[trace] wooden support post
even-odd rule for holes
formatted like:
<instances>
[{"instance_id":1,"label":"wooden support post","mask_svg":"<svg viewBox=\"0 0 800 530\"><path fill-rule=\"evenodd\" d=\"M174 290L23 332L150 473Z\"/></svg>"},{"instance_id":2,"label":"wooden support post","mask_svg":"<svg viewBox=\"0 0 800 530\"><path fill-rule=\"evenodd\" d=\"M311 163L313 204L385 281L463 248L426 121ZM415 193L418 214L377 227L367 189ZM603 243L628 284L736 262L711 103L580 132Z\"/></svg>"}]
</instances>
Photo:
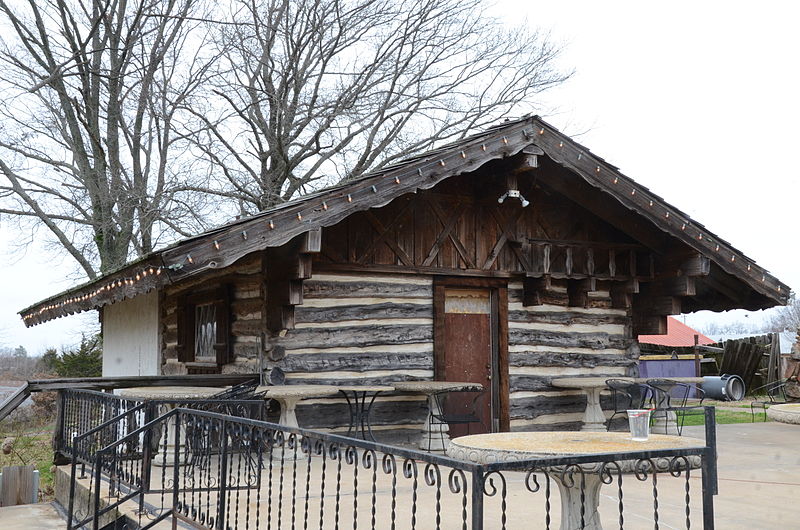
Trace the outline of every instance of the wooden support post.
<instances>
[{"instance_id":1,"label":"wooden support post","mask_svg":"<svg viewBox=\"0 0 800 530\"><path fill-rule=\"evenodd\" d=\"M266 249L264 253L265 303L265 325L269 331L276 333L282 330L294 328L294 306L303 304L303 280L312 277L312 254L321 251L321 229L312 229L281 247Z\"/></svg>"},{"instance_id":2,"label":"wooden support post","mask_svg":"<svg viewBox=\"0 0 800 530\"><path fill-rule=\"evenodd\" d=\"M609 263L608 267L609 275L612 280L616 275L616 251L613 249L609 249Z\"/></svg>"},{"instance_id":3,"label":"wooden support post","mask_svg":"<svg viewBox=\"0 0 800 530\"><path fill-rule=\"evenodd\" d=\"M542 149L532 145L525 147L517 157L518 163L508 171L512 174L516 174L538 168L539 166L538 156L545 154Z\"/></svg>"},{"instance_id":4,"label":"wooden support post","mask_svg":"<svg viewBox=\"0 0 800 530\"><path fill-rule=\"evenodd\" d=\"M588 292L596 290L596 283L594 278L587 278L580 280L567 280L567 287L569 301L568 304L571 307L579 307L588 308L589 304Z\"/></svg>"},{"instance_id":5,"label":"wooden support post","mask_svg":"<svg viewBox=\"0 0 800 530\"><path fill-rule=\"evenodd\" d=\"M611 283L610 292L612 303L612 307L618 309L630 309L632 306L632 295L639 292L639 282L635 279L625 281L615 281Z\"/></svg>"},{"instance_id":6,"label":"wooden support post","mask_svg":"<svg viewBox=\"0 0 800 530\"><path fill-rule=\"evenodd\" d=\"M301 236L301 244L299 250L300 254L309 254L318 253L321 251L322 237L322 230L319 228L315 228L310 230Z\"/></svg>"},{"instance_id":7,"label":"wooden support post","mask_svg":"<svg viewBox=\"0 0 800 530\"><path fill-rule=\"evenodd\" d=\"M565 261L565 269L567 276L571 276L573 269L573 249L571 246L567 246L565 250L566 254Z\"/></svg>"},{"instance_id":8,"label":"wooden support post","mask_svg":"<svg viewBox=\"0 0 800 530\"><path fill-rule=\"evenodd\" d=\"M545 275L539 278L526 278L523 282L523 307L533 306L542 305L543 294L551 289L551 279L549 275Z\"/></svg>"},{"instance_id":9,"label":"wooden support post","mask_svg":"<svg viewBox=\"0 0 800 530\"><path fill-rule=\"evenodd\" d=\"M681 313L681 299L673 296L656 296L651 298L645 303L649 313L657 315L676 315Z\"/></svg>"},{"instance_id":10,"label":"wooden support post","mask_svg":"<svg viewBox=\"0 0 800 530\"><path fill-rule=\"evenodd\" d=\"M710 272L711 263L710 259L700 254L696 254L680 263L679 269L683 275L693 277L708 276Z\"/></svg>"},{"instance_id":11,"label":"wooden support post","mask_svg":"<svg viewBox=\"0 0 800 530\"><path fill-rule=\"evenodd\" d=\"M695 278L688 276L679 276L668 280L664 280L664 292L672 296L680 297L683 296L696 296L696 291Z\"/></svg>"},{"instance_id":12,"label":"wooden support post","mask_svg":"<svg viewBox=\"0 0 800 530\"><path fill-rule=\"evenodd\" d=\"M662 335L667 333L667 315L645 315L637 316L634 312L633 323L633 333L635 336L644 334L645 335Z\"/></svg>"}]
</instances>

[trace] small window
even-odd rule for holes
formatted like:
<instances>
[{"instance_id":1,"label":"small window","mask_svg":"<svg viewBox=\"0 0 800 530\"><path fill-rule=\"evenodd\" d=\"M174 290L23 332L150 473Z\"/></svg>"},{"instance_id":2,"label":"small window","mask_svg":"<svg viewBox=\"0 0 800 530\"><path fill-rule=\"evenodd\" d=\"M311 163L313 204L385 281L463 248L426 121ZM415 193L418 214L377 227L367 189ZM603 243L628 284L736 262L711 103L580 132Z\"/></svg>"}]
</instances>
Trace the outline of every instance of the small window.
<instances>
[{"instance_id":1,"label":"small window","mask_svg":"<svg viewBox=\"0 0 800 530\"><path fill-rule=\"evenodd\" d=\"M231 361L230 356L229 316L230 310L228 287L181 297L178 304L178 360L187 364L190 373L211 373L218 372L221 366Z\"/></svg>"},{"instance_id":2,"label":"small window","mask_svg":"<svg viewBox=\"0 0 800 530\"><path fill-rule=\"evenodd\" d=\"M217 334L216 306L213 304L204 304L195 306L195 336L194 353L195 361L202 362L216 362L216 354L214 347L216 342Z\"/></svg>"}]
</instances>

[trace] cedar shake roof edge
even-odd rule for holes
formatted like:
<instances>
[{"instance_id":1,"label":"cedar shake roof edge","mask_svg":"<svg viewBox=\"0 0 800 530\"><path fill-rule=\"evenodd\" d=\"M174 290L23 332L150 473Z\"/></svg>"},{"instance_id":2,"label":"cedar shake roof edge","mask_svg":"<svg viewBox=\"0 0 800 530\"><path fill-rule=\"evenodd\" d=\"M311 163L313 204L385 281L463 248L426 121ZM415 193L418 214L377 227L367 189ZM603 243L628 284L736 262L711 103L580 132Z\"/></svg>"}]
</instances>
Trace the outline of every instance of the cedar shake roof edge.
<instances>
[{"instance_id":1,"label":"cedar shake roof edge","mask_svg":"<svg viewBox=\"0 0 800 530\"><path fill-rule=\"evenodd\" d=\"M27 327L63 316L92 309L139 295L203 272L226 267L245 255L270 247L277 247L306 232L333 225L356 212L384 206L397 197L421 189L429 189L447 178L475 170L492 160L516 155L529 146L539 147L552 160L582 177L586 182L614 198L623 205L649 220L652 224L710 259L723 269L778 305L787 303L790 288L731 245L649 190L619 172L617 168L536 116L505 121L480 132L349 181L309 194L183 240L142 257L117 270L33 304L19 312ZM200 263L190 257L193 250L225 244L228 251L226 256Z\"/></svg>"}]
</instances>

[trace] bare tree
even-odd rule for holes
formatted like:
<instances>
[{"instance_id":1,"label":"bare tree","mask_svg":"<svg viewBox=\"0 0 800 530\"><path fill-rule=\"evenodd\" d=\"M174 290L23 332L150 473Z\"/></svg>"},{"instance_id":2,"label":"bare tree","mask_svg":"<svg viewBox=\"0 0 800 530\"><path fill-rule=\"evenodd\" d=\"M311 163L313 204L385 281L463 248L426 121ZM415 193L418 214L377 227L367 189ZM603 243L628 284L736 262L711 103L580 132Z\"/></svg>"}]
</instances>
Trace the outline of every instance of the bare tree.
<instances>
[{"instance_id":1,"label":"bare tree","mask_svg":"<svg viewBox=\"0 0 800 530\"><path fill-rule=\"evenodd\" d=\"M793 292L786 306L774 308L772 316L767 321L768 330L774 332L791 331L800 332L800 301Z\"/></svg>"},{"instance_id":2,"label":"bare tree","mask_svg":"<svg viewBox=\"0 0 800 530\"><path fill-rule=\"evenodd\" d=\"M386 167L399 159L462 136L513 112L519 115L534 109L538 93L565 81L571 73L558 70L555 63L560 51L544 33L522 29L510 29L486 15L482 0L237 0L229 24L220 26L219 49L224 58L219 64L217 83L211 87L205 105L192 108L201 125L196 140L219 179L213 192L237 200L245 214L286 200L309 187L357 177L367 171Z\"/></svg>"},{"instance_id":3,"label":"bare tree","mask_svg":"<svg viewBox=\"0 0 800 530\"><path fill-rule=\"evenodd\" d=\"M47 227L48 239L69 252L90 279L123 265L133 254L150 252L165 233L189 234L200 226L202 203L185 191L186 179L204 185L189 157L182 156L189 144L175 126L187 99L204 79L211 59L204 57L202 35L195 34L201 23L192 21L201 7L196 0L40 0L14 3L0 0L3 34L0 55L0 117L0 213L21 223Z\"/></svg>"},{"instance_id":4,"label":"bare tree","mask_svg":"<svg viewBox=\"0 0 800 530\"><path fill-rule=\"evenodd\" d=\"M753 335L766 333L761 326L740 320L722 323L709 323L701 327L700 331L705 335L712 337L720 335L738 335L751 334Z\"/></svg>"}]
</instances>

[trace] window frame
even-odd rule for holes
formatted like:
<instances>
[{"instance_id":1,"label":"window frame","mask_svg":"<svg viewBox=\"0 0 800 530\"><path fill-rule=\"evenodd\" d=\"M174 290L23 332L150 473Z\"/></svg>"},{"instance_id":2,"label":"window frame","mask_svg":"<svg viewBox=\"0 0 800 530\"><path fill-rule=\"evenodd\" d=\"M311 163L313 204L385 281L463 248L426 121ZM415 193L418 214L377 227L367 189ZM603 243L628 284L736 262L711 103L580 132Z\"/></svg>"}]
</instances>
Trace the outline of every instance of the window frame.
<instances>
[{"instance_id":1,"label":"window frame","mask_svg":"<svg viewBox=\"0 0 800 530\"><path fill-rule=\"evenodd\" d=\"M187 364L195 364L199 366L211 368L215 366L219 368L231 362L232 342L230 335L231 309L230 286L224 285L216 288L196 293L184 295L179 298L177 307L178 333L178 361ZM203 362L196 362L195 340L196 334L196 311L198 306L213 305L215 310L216 334L213 349L215 353L215 363Z\"/></svg>"}]
</instances>

